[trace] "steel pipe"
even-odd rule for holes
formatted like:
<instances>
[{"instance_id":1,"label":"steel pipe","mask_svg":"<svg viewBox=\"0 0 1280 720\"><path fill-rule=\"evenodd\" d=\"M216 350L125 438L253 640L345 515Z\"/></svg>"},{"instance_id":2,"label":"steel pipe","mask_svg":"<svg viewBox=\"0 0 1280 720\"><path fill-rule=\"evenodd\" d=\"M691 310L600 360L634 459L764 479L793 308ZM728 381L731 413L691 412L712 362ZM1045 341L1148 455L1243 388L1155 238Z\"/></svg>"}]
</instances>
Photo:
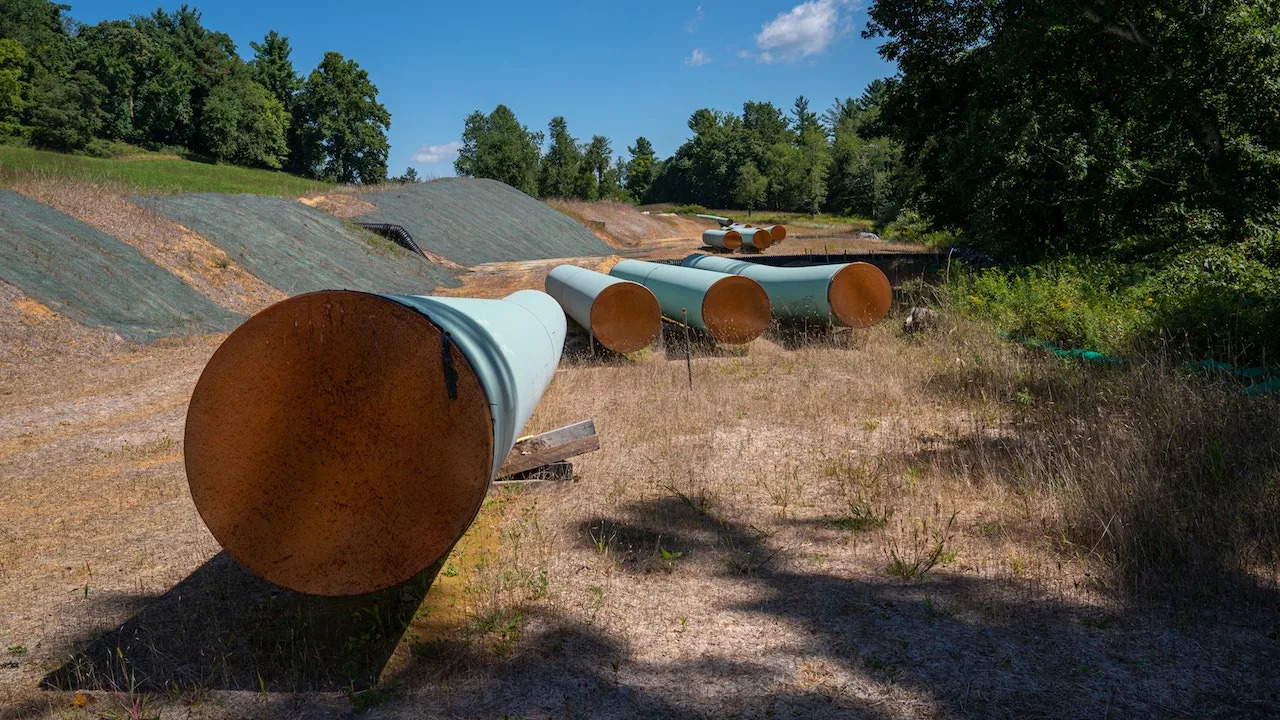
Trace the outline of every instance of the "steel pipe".
<instances>
[{"instance_id":1,"label":"steel pipe","mask_svg":"<svg viewBox=\"0 0 1280 720\"><path fill-rule=\"evenodd\" d=\"M743 236L738 231L730 229L708 229L703 232L702 239L705 245L731 251L736 250L743 244Z\"/></svg>"},{"instance_id":2,"label":"steel pipe","mask_svg":"<svg viewBox=\"0 0 1280 720\"><path fill-rule=\"evenodd\" d=\"M651 291L642 285L571 265L561 265L552 269L545 280L545 291L558 302L568 316L590 331L594 339L610 350L620 353L635 352L649 345L661 330L661 310L658 302Z\"/></svg>"},{"instance_id":3,"label":"steel pipe","mask_svg":"<svg viewBox=\"0 0 1280 720\"><path fill-rule=\"evenodd\" d=\"M888 312L892 299L892 289L886 275L872 264L862 262L789 268L769 266L732 259L693 254L681 261L685 267L749 277L760 283L769 295L774 314L784 319L829 319L847 327L864 328L880 322Z\"/></svg>"},{"instance_id":4,"label":"steel pipe","mask_svg":"<svg viewBox=\"0 0 1280 720\"><path fill-rule=\"evenodd\" d=\"M726 217L707 214L696 214L695 217L702 219L714 221L723 227L726 227L733 224L733 220Z\"/></svg>"},{"instance_id":5,"label":"steel pipe","mask_svg":"<svg viewBox=\"0 0 1280 720\"><path fill-rule=\"evenodd\" d=\"M765 226L761 228L768 232L773 244L776 244L784 239L788 235L785 226L778 224L773 225ZM749 228L754 226L742 222L741 226ZM739 223L729 225L732 228L737 230Z\"/></svg>"},{"instance_id":6,"label":"steel pipe","mask_svg":"<svg viewBox=\"0 0 1280 720\"><path fill-rule=\"evenodd\" d=\"M773 238L768 230L748 225L736 224L727 228L732 231L736 231L742 236L742 246L761 251L765 250L773 244Z\"/></svg>"},{"instance_id":7,"label":"steel pipe","mask_svg":"<svg viewBox=\"0 0 1280 720\"><path fill-rule=\"evenodd\" d=\"M767 295L759 283L746 277L649 262L624 260L615 265L610 272L612 276L642 284L653 292L667 318L706 330L716 342L727 344L749 343L763 333L770 321L770 303Z\"/></svg>"},{"instance_id":8,"label":"steel pipe","mask_svg":"<svg viewBox=\"0 0 1280 720\"><path fill-rule=\"evenodd\" d=\"M412 578L447 553L472 522L493 479L554 374L564 345L565 317L557 302L543 293L525 289L501 300L385 295L326 290L287 299L252 316L223 342L202 372L189 405L185 431L185 464L193 502L214 537L237 561L262 578L295 591L321 595L355 595L387 588Z\"/></svg>"}]
</instances>

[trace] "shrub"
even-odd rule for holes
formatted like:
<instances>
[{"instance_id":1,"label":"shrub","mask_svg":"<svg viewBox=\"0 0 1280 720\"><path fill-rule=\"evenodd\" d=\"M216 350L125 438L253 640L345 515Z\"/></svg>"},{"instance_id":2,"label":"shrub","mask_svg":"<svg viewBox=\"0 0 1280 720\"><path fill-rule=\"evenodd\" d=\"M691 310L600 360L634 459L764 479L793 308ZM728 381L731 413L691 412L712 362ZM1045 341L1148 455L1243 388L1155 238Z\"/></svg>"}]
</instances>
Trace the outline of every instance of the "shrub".
<instances>
[{"instance_id":1,"label":"shrub","mask_svg":"<svg viewBox=\"0 0 1280 720\"><path fill-rule=\"evenodd\" d=\"M670 209L672 213L683 215L709 214L708 209L701 205L697 204L687 204Z\"/></svg>"}]
</instances>

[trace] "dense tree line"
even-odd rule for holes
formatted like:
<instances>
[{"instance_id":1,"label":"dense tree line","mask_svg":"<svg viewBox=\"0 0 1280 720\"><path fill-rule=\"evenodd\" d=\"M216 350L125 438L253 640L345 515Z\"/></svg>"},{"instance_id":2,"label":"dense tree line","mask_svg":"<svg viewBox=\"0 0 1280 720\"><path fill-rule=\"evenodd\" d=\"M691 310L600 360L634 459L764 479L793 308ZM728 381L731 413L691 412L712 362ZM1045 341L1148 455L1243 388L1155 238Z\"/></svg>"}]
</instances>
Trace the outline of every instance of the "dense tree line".
<instances>
[{"instance_id":1,"label":"dense tree line","mask_svg":"<svg viewBox=\"0 0 1280 720\"><path fill-rule=\"evenodd\" d=\"M619 156L611 163L612 148L608 139L598 135L583 143L572 136L563 117L552 118L545 135L522 126L508 107L500 105L487 115L477 111L465 120L463 147L454 169L461 175L495 178L542 197L693 203L720 208L736 206L752 210L765 208L816 213L824 210L892 220L900 210L903 189L900 146L880 135L876 119L888 85L877 80L858 98L839 99L821 116L811 110L807 98L797 98L790 115L768 102L745 102L741 115L702 108L694 112L687 123L693 136L668 159L659 160L650 141L641 136L627 149L629 159Z\"/></svg>"},{"instance_id":2,"label":"dense tree line","mask_svg":"<svg viewBox=\"0 0 1280 720\"><path fill-rule=\"evenodd\" d=\"M241 58L229 36L202 26L200 11L183 5L178 10L81 26L65 14L68 7L44 0L6 0L0 6L0 134L24 137L40 148L102 152L112 140L154 149L174 148L217 161L264 168L285 169L306 176L344 182L382 182L386 177L390 114L377 100L377 89L357 63L331 51L305 79L294 71L288 39L271 30L260 43L250 43L255 55L248 61Z\"/></svg>"},{"instance_id":3,"label":"dense tree line","mask_svg":"<svg viewBox=\"0 0 1280 720\"><path fill-rule=\"evenodd\" d=\"M900 68L887 90L880 121L917 170L910 196L937 224L965 232L970 242L1028 258L1066 253L1117 252L1131 257L1207 243L1228 244L1275 232L1280 216L1280 3L1235 0L1188 4L1120 1L1086 2L960 0L943 4L921 0L879 0L871 8L867 36L882 38L881 54Z\"/></svg>"}]
</instances>

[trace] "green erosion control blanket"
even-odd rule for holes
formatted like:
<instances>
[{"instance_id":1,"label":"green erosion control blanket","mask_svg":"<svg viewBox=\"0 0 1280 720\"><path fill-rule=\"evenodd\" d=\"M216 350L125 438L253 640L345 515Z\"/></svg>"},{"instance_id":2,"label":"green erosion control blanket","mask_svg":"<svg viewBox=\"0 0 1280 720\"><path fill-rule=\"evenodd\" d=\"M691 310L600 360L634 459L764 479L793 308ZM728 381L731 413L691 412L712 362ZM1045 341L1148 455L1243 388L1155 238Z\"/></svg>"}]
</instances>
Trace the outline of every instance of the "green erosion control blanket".
<instances>
[{"instance_id":1,"label":"green erosion control blanket","mask_svg":"<svg viewBox=\"0 0 1280 720\"><path fill-rule=\"evenodd\" d=\"M148 342L164 336L200 332L220 332L236 327L243 317L220 307L122 241L18 193L0 189L0 277L57 312L83 324L107 327L134 342Z\"/></svg>"},{"instance_id":2,"label":"green erosion control blanket","mask_svg":"<svg viewBox=\"0 0 1280 720\"><path fill-rule=\"evenodd\" d=\"M406 228L421 248L463 265L471 266L483 263L607 255L615 251L575 220L547 205L503 183L488 179L446 178L430 182L401 185L362 194L361 198L379 207L377 211L355 218L362 222L395 223Z\"/></svg>"},{"instance_id":3,"label":"green erosion control blanket","mask_svg":"<svg viewBox=\"0 0 1280 720\"><path fill-rule=\"evenodd\" d=\"M290 295L329 289L346 289L380 293L425 294L440 285L453 286L457 284L446 271L420 256L362 229L289 198L205 193L135 198L135 202L189 228L223 250L252 274Z\"/></svg>"}]
</instances>

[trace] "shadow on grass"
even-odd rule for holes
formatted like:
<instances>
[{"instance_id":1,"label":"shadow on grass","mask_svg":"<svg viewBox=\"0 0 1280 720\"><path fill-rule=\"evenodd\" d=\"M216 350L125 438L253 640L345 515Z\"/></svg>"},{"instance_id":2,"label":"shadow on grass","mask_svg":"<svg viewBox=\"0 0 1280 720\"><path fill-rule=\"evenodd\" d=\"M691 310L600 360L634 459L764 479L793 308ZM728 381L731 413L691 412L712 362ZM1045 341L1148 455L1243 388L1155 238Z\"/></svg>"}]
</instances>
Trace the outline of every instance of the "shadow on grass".
<instances>
[{"instance_id":1,"label":"shadow on grass","mask_svg":"<svg viewBox=\"0 0 1280 720\"><path fill-rule=\"evenodd\" d=\"M222 551L118 628L88 642L84 650L42 681L45 689L158 692L187 689L205 689L274 692L361 690L373 687L439 570L439 563L404 584L368 595L334 598L302 594L277 587L255 576Z\"/></svg>"},{"instance_id":2,"label":"shadow on grass","mask_svg":"<svg viewBox=\"0 0 1280 720\"><path fill-rule=\"evenodd\" d=\"M1243 617L1229 604L1206 605L1202 623L1185 624L1182 619L1134 610L1104 611L1072 603L1030 581L973 577L939 570L910 583L885 575L856 580L834 573L802 571L764 532L728 521L680 498L669 497L626 505L617 515L593 517L578 526L579 543L598 553L612 552L621 571L649 574L655 612L662 608L662 572L697 573L731 579L742 599L716 599L720 611L767 616L784 626L808 630L790 634L783 646L762 637L758 646L669 659L631 656L628 641L548 615L535 624L544 635L525 638L523 653L503 666L501 683L514 682L533 697L563 692L581 714L658 714L665 717L730 717L749 714L783 717L896 717L922 714L939 717L1274 717L1280 710L1280 615L1274 602ZM851 689L845 680L798 682L797 657L817 664L820 676L836 666L865 685ZM671 682L683 688L712 687L734 677L735 693L684 691L668 695L658 690ZM659 546L681 553L680 566L673 570L646 559ZM883 696L894 688L909 688L919 705L896 705ZM512 707L499 702L487 708L497 711ZM813 533L838 531L815 525Z\"/></svg>"}]
</instances>

